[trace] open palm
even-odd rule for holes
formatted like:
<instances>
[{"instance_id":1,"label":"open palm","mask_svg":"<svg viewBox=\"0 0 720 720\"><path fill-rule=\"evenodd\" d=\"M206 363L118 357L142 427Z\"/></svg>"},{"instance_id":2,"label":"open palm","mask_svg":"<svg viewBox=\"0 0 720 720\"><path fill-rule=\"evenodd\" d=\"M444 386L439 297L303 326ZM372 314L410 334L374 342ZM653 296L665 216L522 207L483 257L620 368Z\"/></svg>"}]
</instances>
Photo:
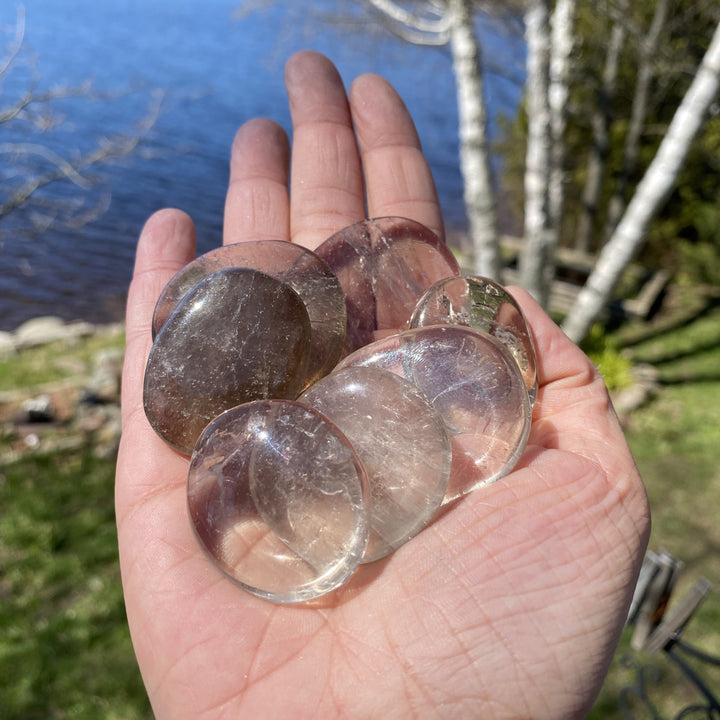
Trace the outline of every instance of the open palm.
<instances>
[{"instance_id":1,"label":"open palm","mask_svg":"<svg viewBox=\"0 0 720 720\"><path fill-rule=\"evenodd\" d=\"M116 503L123 585L132 638L146 687L157 719L208 718L579 718L589 709L604 677L618 638L647 539L649 518L644 489L596 369L523 291L514 291L532 327L538 354L540 384L528 449L513 474L464 498L388 559L362 566L343 588L308 605L278 606L247 594L212 566L196 541L186 512L187 459L170 450L151 430L142 408L142 377L151 342L150 324L155 301L167 280L195 255L193 222L178 210L164 210L151 217L141 235L128 304L126 361L123 379L123 435L117 471ZM286 79L293 123L293 151L283 131L270 120L254 120L241 127L234 142L224 224L224 242L284 238L314 248L338 229L369 216L397 215L414 218L442 235L442 222L434 186L409 114L391 87L378 76L361 76L347 96L333 64L318 54L303 51L288 61Z\"/></svg>"}]
</instances>

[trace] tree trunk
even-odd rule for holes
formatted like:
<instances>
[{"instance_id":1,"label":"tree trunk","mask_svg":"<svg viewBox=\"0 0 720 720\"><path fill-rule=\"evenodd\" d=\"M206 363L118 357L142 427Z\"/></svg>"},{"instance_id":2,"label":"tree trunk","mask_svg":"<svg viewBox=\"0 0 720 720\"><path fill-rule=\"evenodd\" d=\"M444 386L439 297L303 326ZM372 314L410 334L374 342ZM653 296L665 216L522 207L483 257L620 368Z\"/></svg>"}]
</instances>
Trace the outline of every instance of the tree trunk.
<instances>
[{"instance_id":1,"label":"tree trunk","mask_svg":"<svg viewBox=\"0 0 720 720\"><path fill-rule=\"evenodd\" d=\"M464 197L474 255L474 269L477 274L499 280L501 271L495 197L490 168L487 134L487 120L481 69L481 53L474 30L472 2L468 0L449 0L448 5L451 21L450 40L457 91L457 99L459 120L460 166L464 184Z\"/></svg>"},{"instance_id":2,"label":"tree trunk","mask_svg":"<svg viewBox=\"0 0 720 720\"><path fill-rule=\"evenodd\" d=\"M609 125L611 108L616 90L620 54L624 45L627 33L626 26L626 17L629 7L629 0L618 0L617 16L614 21L607 49L598 103L591 120L592 136L587 165L586 178L582 196L582 209L575 235L575 249L587 253L592 250L592 240L595 230L607 157L609 150Z\"/></svg>"},{"instance_id":3,"label":"tree trunk","mask_svg":"<svg viewBox=\"0 0 720 720\"><path fill-rule=\"evenodd\" d=\"M654 62L661 34L666 22L669 0L658 0L651 25L646 36L641 42L637 82L632 104L630 122L624 144L622 172L609 202L604 234L604 240L609 237L619 221L625 207L627 189L636 168L639 149L648 109L648 103L651 83L654 77Z\"/></svg>"},{"instance_id":4,"label":"tree trunk","mask_svg":"<svg viewBox=\"0 0 720 720\"><path fill-rule=\"evenodd\" d=\"M574 42L573 32L576 0L557 0L551 23L552 35L549 68L549 83L548 94L551 128L551 146L549 188L548 187L551 242L553 247L557 246L561 232L565 189L565 137L571 65L571 58Z\"/></svg>"},{"instance_id":5,"label":"tree trunk","mask_svg":"<svg viewBox=\"0 0 720 720\"><path fill-rule=\"evenodd\" d=\"M720 87L720 24L718 24L702 62L688 90L676 112L655 156L638 186L621 220L603 249L596 266L563 324L563 328L572 340L580 343L607 303L616 284L642 242L652 219L671 191L691 146Z\"/></svg>"},{"instance_id":6,"label":"tree trunk","mask_svg":"<svg viewBox=\"0 0 720 720\"><path fill-rule=\"evenodd\" d=\"M548 189L550 173L551 133L550 109L548 100L550 35L548 0L530 0L525 15L527 50L527 105L528 127L524 188L525 194L524 247L520 257L520 283L546 308L548 303L550 284L554 262L548 201Z\"/></svg>"}]
</instances>

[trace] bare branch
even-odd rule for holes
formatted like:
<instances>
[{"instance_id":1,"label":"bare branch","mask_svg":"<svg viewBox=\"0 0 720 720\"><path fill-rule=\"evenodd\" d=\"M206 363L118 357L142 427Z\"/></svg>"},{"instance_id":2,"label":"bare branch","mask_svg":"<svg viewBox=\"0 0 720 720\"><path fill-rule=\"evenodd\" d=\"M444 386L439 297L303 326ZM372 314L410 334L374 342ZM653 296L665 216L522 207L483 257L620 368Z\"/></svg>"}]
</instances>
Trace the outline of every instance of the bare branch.
<instances>
[{"instance_id":1,"label":"bare branch","mask_svg":"<svg viewBox=\"0 0 720 720\"><path fill-rule=\"evenodd\" d=\"M0 145L0 155L7 155L24 156L33 155L38 156L46 160L55 167L59 174L78 186L86 189L90 187L92 183L87 179L82 177L72 163L66 160L45 146L40 144L32 143L4 143Z\"/></svg>"},{"instance_id":2,"label":"bare branch","mask_svg":"<svg viewBox=\"0 0 720 720\"><path fill-rule=\"evenodd\" d=\"M54 167L46 172L35 174L14 190L8 199L0 204L0 218L24 205L40 190L55 182L68 179L86 189L94 183L81 175L81 171L89 167L101 164L115 158L127 155L134 151L140 142L158 119L161 110L163 94L159 92L154 96L148 115L138 123L136 133L131 136L119 136L112 138L101 138L96 149L70 160L63 159L45 146L38 144L20 144L8 143L0 146L0 153L5 154L15 153L28 155L33 154L40 156L49 161Z\"/></svg>"},{"instance_id":3,"label":"bare branch","mask_svg":"<svg viewBox=\"0 0 720 720\"><path fill-rule=\"evenodd\" d=\"M392 32L402 39L414 44L439 46L447 44L450 39L451 21L450 14L439 8L437 3L431 3L426 6L432 17L428 18L409 11L396 4L393 0L361 0L370 10L380 14L387 22L383 22Z\"/></svg>"},{"instance_id":4,"label":"bare branch","mask_svg":"<svg viewBox=\"0 0 720 720\"><path fill-rule=\"evenodd\" d=\"M23 6L19 6L17 12L17 18L15 28L15 35L11 43L6 56L4 60L0 61L0 77L6 73L18 56L23 43L25 30L25 12Z\"/></svg>"}]
</instances>

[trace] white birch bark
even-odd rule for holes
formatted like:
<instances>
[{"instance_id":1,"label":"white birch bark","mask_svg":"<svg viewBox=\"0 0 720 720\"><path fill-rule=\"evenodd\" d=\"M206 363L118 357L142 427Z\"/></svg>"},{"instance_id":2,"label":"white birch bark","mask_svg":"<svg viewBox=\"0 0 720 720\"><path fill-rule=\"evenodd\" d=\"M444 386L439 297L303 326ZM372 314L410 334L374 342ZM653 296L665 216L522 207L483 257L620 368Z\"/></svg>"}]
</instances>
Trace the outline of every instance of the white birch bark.
<instances>
[{"instance_id":1,"label":"white birch bark","mask_svg":"<svg viewBox=\"0 0 720 720\"><path fill-rule=\"evenodd\" d=\"M549 204L550 222L556 245L559 237L564 203L565 173L565 134L567 122L567 107L571 66L571 56L574 44L574 24L576 0L558 0L553 12L551 25L552 29L550 58L548 98L551 124L551 164L549 184Z\"/></svg>"},{"instance_id":2,"label":"white birch bark","mask_svg":"<svg viewBox=\"0 0 720 720\"><path fill-rule=\"evenodd\" d=\"M490 167L487 133L487 117L481 69L481 53L473 26L473 13L471 0L448 0L448 10L451 22L450 40L457 91L457 100L459 121L460 167L464 185L464 198L474 256L474 272L500 281L501 268L495 197Z\"/></svg>"},{"instance_id":3,"label":"white birch bark","mask_svg":"<svg viewBox=\"0 0 720 720\"><path fill-rule=\"evenodd\" d=\"M548 188L550 167L551 125L548 96L549 74L549 10L547 0L530 0L525 16L527 55L526 107L528 119L527 144L524 183L525 200L524 207L524 247L519 259L520 282L537 300L546 307L549 297L549 286L546 275L547 268L553 264L552 249L549 225Z\"/></svg>"},{"instance_id":4,"label":"white birch bark","mask_svg":"<svg viewBox=\"0 0 720 720\"><path fill-rule=\"evenodd\" d=\"M720 87L720 24L718 24L702 62L689 88L675 114L656 154L636 190L613 234L602 250L597 264L563 324L563 328L572 340L580 343L607 303L616 284L644 239L651 220L671 191L691 146Z\"/></svg>"},{"instance_id":5,"label":"white birch bark","mask_svg":"<svg viewBox=\"0 0 720 720\"><path fill-rule=\"evenodd\" d=\"M428 14L414 13L391 0L359 0L364 4L376 11L387 20L386 26L395 34L402 39L413 44L435 46L447 44L450 38L449 28L451 23L449 13L433 3L428 4L420 3L421 9L426 9Z\"/></svg>"}]
</instances>

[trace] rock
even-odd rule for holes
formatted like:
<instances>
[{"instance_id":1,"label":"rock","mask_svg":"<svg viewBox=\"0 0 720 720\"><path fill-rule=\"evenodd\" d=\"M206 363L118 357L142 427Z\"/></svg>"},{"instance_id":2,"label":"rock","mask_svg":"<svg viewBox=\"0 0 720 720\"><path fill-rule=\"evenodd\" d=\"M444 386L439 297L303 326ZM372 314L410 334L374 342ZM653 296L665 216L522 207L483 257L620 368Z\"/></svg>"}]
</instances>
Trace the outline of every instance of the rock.
<instances>
[{"instance_id":1,"label":"rock","mask_svg":"<svg viewBox=\"0 0 720 720\"><path fill-rule=\"evenodd\" d=\"M43 394L36 397L29 398L22 403L20 410L20 414L16 419L17 424L30 423L38 423L53 422L56 418L56 413L50 395Z\"/></svg>"},{"instance_id":2,"label":"rock","mask_svg":"<svg viewBox=\"0 0 720 720\"><path fill-rule=\"evenodd\" d=\"M658 372L653 366L646 364L638 364L632 368L633 383L629 386L612 392L612 401L616 412L621 418L641 407L653 397L657 389L658 381Z\"/></svg>"},{"instance_id":3,"label":"rock","mask_svg":"<svg viewBox=\"0 0 720 720\"><path fill-rule=\"evenodd\" d=\"M15 338L15 347L18 349L31 347L61 340L66 340L90 335L94 332L95 328L92 324L81 321L66 324L61 318L54 316L41 316L27 321L18 327L14 334Z\"/></svg>"},{"instance_id":4,"label":"rock","mask_svg":"<svg viewBox=\"0 0 720 720\"><path fill-rule=\"evenodd\" d=\"M88 402L105 403L119 403L120 389L120 381L124 354L121 348L107 348L99 351L95 356L92 373L85 390L84 400Z\"/></svg>"}]
</instances>

